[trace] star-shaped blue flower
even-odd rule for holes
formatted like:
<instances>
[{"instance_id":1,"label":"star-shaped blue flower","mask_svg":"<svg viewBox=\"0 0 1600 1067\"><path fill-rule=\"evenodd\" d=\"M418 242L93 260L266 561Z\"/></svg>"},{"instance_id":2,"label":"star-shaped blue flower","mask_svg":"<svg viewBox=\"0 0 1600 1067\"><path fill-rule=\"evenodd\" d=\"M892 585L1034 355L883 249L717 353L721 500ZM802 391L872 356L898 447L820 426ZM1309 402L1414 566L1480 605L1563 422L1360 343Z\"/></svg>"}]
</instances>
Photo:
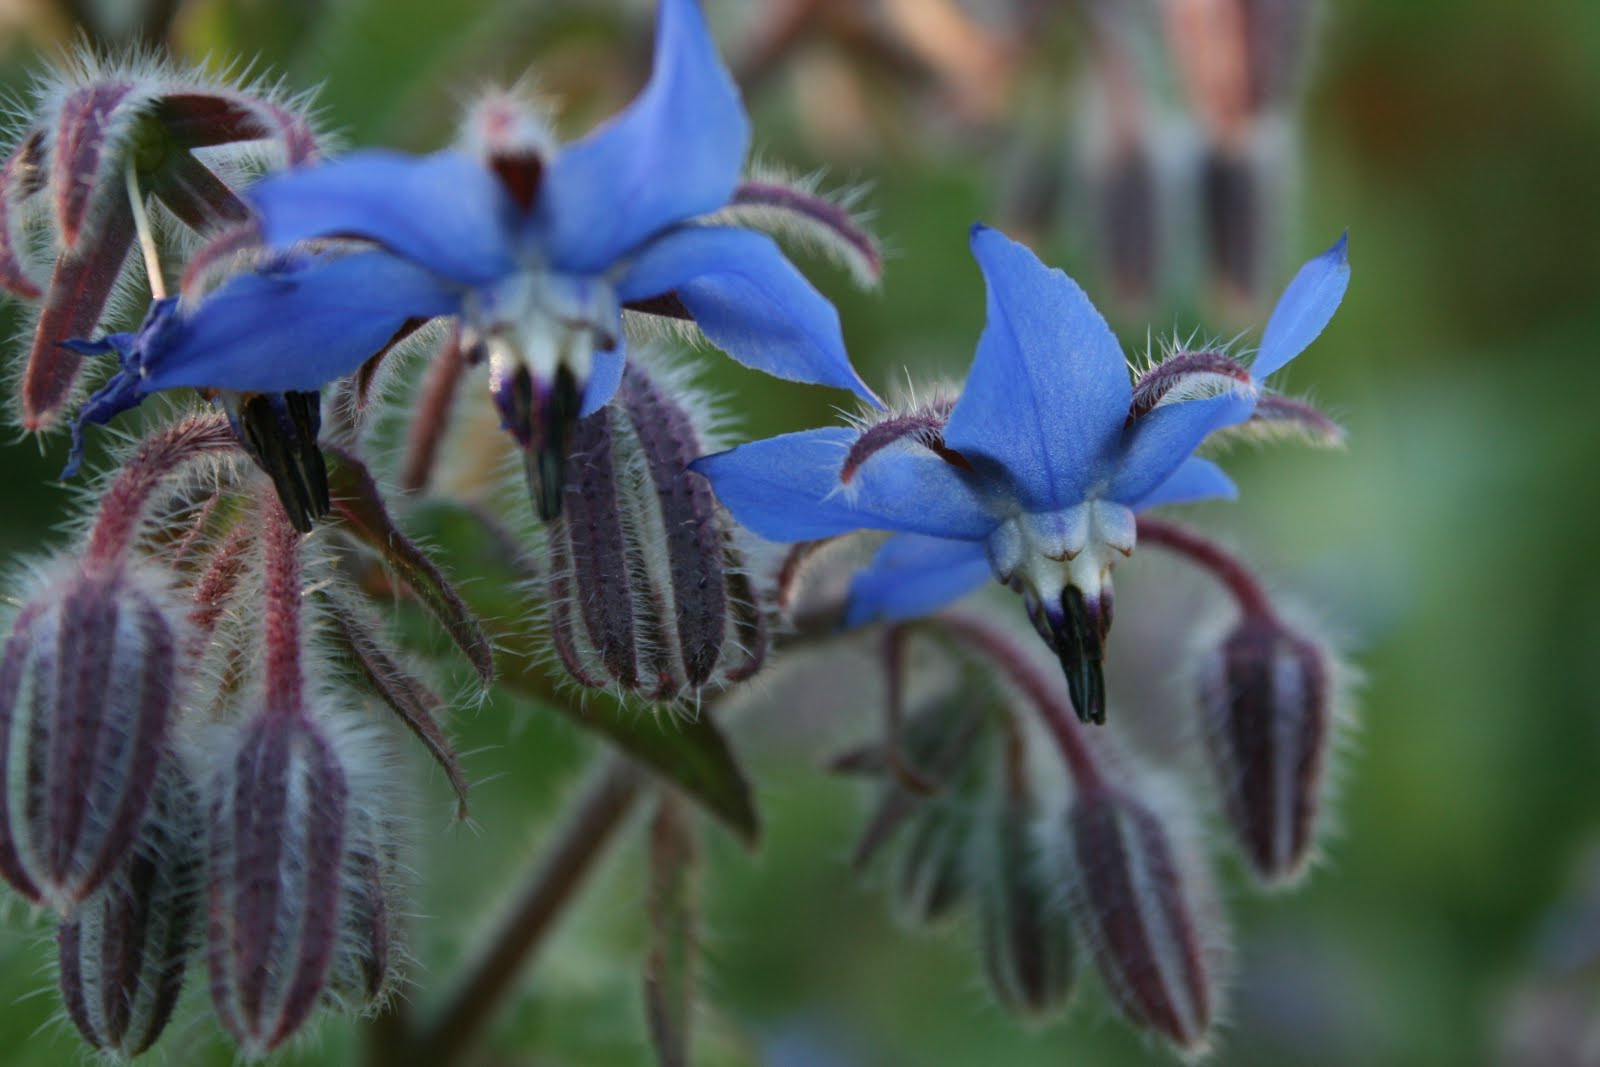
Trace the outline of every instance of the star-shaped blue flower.
<instances>
[{"instance_id":1,"label":"star-shaped blue flower","mask_svg":"<svg viewBox=\"0 0 1600 1067\"><path fill-rule=\"evenodd\" d=\"M1216 465L1192 454L1211 433L1251 417L1261 378L1289 362L1321 332L1341 300L1349 277L1343 240L1301 270L1274 311L1248 380L1211 397L1163 402L1142 414L1135 410L1128 366L1114 334L1075 282L996 230L975 226L970 244L987 284L987 323L968 379L952 410L887 421L869 429L825 428L768 439L700 459L696 465L739 521L763 537L780 541L812 540L868 528L896 532L852 585L849 622L910 618L936 609L992 575L1024 593L1035 626L1060 656L1078 712L1097 722L1103 715L1101 656L1111 617L1111 567L1135 548L1135 511L1160 505L1235 494L1232 484Z\"/></svg>"},{"instance_id":2,"label":"star-shaped blue flower","mask_svg":"<svg viewBox=\"0 0 1600 1067\"><path fill-rule=\"evenodd\" d=\"M430 274L379 250L349 254L290 255L229 278L209 294L191 299L167 298L153 302L137 333L114 333L95 341L68 340L61 346L83 355L116 355L120 370L81 406L74 428L74 449L64 477L74 474L80 458L82 428L86 423L103 424L157 391L181 387L270 394L317 391L328 380L326 366L303 357L316 354L340 367L335 377L350 373L389 343L409 320L447 312Z\"/></svg>"},{"instance_id":3,"label":"star-shaped blue flower","mask_svg":"<svg viewBox=\"0 0 1600 1067\"><path fill-rule=\"evenodd\" d=\"M474 151L446 151L420 158L382 151L357 152L333 162L270 176L248 192L269 242L279 247L326 236L363 237L428 270L489 358L491 387L510 431L533 453L547 453L529 473L555 475L572 421L604 405L618 386L624 358L622 307L666 308L692 319L709 340L744 364L786 379L842 387L878 406L879 402L848 362L836 312L764 234L703 220L729 204L747 152L750 131L737 89L722 63L696 0L660 0L653 73L641 95L625 110L578 142L560 146L528 130L538 125L532 115L500 114ZM547 514L559 504L559 487L547 481L534 492ZM285 357L316 361L311 351Z\"/></svg>"}]
</instances>

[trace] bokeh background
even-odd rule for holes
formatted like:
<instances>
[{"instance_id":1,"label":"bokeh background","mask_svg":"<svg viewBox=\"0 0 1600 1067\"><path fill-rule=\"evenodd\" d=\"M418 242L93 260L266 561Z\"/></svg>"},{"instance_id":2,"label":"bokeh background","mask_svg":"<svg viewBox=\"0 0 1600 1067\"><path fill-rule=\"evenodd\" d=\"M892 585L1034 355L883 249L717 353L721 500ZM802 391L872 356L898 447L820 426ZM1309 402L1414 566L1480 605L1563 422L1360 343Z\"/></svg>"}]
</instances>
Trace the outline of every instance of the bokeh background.
<instances>
[{"instance_id":1,"label":"bokeh background","mask_svg":"<svg viewBox=\"0 0 1600 1067\"><path fill-rule=\"evenodd\" d=\"M1147 78L1164 195L1160 284L1147 302L1107 299L1131 354L1171 334L1230 337L1258 322L1295 265L1348 229L1354 280L1338 318L1289 376L1345 422L1346 449L1237 449L1228 457L1244 498L1194 517L1242 549L1337 636L1360 672L1335 829L1312 879L1296 892L1256 897L1227 861L1220 868L1237 947L1230 1013L1215 1062L1246 1065L1552 1064L1600 1061L1600 665L1595 467L1600 458L1600 300L1600 7L1589 0L1328 0L1319 7L1274 180L1285 195L1262 244L1260 294L1218 284L1207 264L1191 167L1203 137L1155 36L1135 59ZM981 324L982 290L964 235L981 218L1020 233L1100 295L1114 292L1092 180L1096 46L1078 4L966 3L970 26L952 32L942 1L880 0L826 4L711 0L717 34L746 87L761 159L856 193L891 255L882 289L863 294L822 260L802 261L839 305L855 360L875 386L963 373ZM1166 1063L1172 1057L1124 1028L1090 987L1063 1021L1023 1028L988 1002L964 926L930 937L897 926L875 881L854 878L845 859L865 806L855 786L822 773L824 722L836 742L870 734L872 700L847 695L823 709L779 685L738 727L754 765L767 834L754 855L714 832L708 837L706 1001L700 1015L704 1062L843 1067ZM572 129L583 129L631 95L648 65L651 4L619 0L183 0L171 30L180 55L218 65L240 58L310 88L347 142L424 150L449 141L455 112L477 87L534 71ZM477 786L475 827L452 827L437 774L420 808L414 1002L427 1006L570 790L589 744L546 712L502 700L462 712L456 728ZM639 833L608 857L593 889L534 966L481 1056L484 1063L599 1065L645 1063L637 963L644 937ZM46 928L15 909L0 931L0 1065L56 1065L80 1055L54 1004ZM13 441L0 464L0 557L48 546L71 498L57 482L64 442ZM86 9L109 38L139 19L144 3L0 2L0 83L14 94L70 33L68 8ZM730 396L749 437L832 421L837 395L775 383L708 356L709 379ZM230 1062L197 1001L165 1042L167 1063ZM1119 623L1124 667L1178 668L1159 643L1182 628ZM333 1022L284 1058L304 1065L354 1062L355 1030ZM1170 575L1145 554L1128 566L1124 620L1158 599ZM1127 714L1155 731L1186 714L1180 700ZM1034 20L1022 53L996 45L1019 14ZM789 40L782 20L819 8ZM21 319L0 306L4 335Z\"/></svg>"}]
</instances>

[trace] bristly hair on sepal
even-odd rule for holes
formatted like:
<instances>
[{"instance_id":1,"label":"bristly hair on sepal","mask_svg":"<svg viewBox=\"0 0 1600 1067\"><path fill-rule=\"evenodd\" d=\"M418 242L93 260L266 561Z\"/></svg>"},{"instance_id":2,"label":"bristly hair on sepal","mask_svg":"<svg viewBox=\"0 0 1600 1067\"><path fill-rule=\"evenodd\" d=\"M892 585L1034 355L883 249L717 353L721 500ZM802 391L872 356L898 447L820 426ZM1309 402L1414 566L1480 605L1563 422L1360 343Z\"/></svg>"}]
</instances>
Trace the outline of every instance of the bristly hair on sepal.
<instances>
[{"instance_id":1,"label":"bristly hair on sepal","mask_svg":"<svg viewBox=\"0 0 1600 1067\"><path fill-rule=\"evenodd\" d=\"M564 507L548 532L547 628L556 658L571 678L589 688L613 688L657 703L693 699L707 686L717 687L749 677L764 660L768 623L735 526L716 502L706 481L687 466L707 449L708 407L685 374L649 355L633 355L612 403L579 422L568 464Z\"/></svg>"}]
</instances>

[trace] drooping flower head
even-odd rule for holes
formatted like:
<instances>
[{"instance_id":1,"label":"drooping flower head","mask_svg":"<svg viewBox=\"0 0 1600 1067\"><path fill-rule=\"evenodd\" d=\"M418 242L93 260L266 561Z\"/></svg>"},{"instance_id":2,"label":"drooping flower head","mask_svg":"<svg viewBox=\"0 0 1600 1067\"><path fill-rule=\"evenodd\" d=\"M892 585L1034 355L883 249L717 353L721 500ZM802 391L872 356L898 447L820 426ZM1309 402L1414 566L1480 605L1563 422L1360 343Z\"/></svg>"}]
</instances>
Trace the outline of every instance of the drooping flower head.
<instances>
[{"instance_id":1,"label":"drooping flower head","mask_svg":"<svg viewBox=\"0 0 1600 1067\"><path fill-rule=\"evenodd\" d=\"M1320 333L1341 300L1348 276L1343 240L1302 269L1274 311L1253 369L1206 374L1227 387L1206 397L1168 388L1154 404L1138 403L1120 345L1081 289L1061 271L1045 267L1029 249L986 227L975 226L970 243L988 287L987 324L965 385L953 408L884 421L864 431L829 427L756 442L698 461L724 503L755 533L776 540L801 542L869 528L896 532L853 585L850 622L910 618L936 609L992 575L1023 593L1033 623L1061 660L1078 713L1096 722L1104 716L1101 660L1112 613L1110 569L1135 545L1135 511L1235 492L1218 466L1193 454L1210 433L1249 420L1257 404L1261 378L1287 363Z\"/></svg>"},{"instance_id":2,"label":"drooping flower head","mask_svg":"<svg viewBox=\"0 0 1600 1067\"><path fill-rule=\"evenodd\" d=\"M694 0L661 0L652 79L632 105L581 140L558 146L531 109L500 95L473 111L463 147L419 158L386 151L359 151L332 163L270 176L249 192L268 243L282 247L321 237L361 237L426 270L489 364L490 384L505 425L528 454L531 488L544 517L560 510L561 458L577 418L597 410L616 390L624 360L621 309L632 306L691 319L709 339L742 363L787 379L838 386L878 403L847 362L836 313L764 234L703 219L730 204L748 146L749 128L740 99ZM313 348L284 358L313 363L327 380L355 368L333 366Z\"/></svg>"}]
</instances>

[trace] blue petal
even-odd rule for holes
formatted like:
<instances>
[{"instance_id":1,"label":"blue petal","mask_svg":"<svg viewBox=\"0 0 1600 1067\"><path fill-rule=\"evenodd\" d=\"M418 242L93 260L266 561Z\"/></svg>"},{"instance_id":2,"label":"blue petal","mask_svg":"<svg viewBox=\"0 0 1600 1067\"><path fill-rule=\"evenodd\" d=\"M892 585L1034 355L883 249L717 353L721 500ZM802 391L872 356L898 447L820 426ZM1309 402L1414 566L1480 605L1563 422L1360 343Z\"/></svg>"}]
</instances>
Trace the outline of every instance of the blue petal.
<instances>
[{"instance_id":1,"label":"blue petal","mask_svg":"<svg viewBox=\"0 0 1600 1067\"><path fill-rule=\"evenodd\" d=\"M968 594L993 578L982 542L935 538L912 534L897 534L885 542L867 567L860 571L851 582L846 624L850 628L874 622L894 622L925 616Z\"/></svg>"},{"instance_id":2,"label":"blue petal","mask_svg":"<svg viewBox=\"0 0 1600 1067\"><path fill-rule=\"evenodd\" d=\"M579 417L586 417L605 406L615 393L621 382L626 361L625 341L619 332L615 347L607 352L596 352L593 357L590 377L585 384Z\"/></svg>"},{"instance_id":3,"label":"blue petal","mask_svg":"<svg viewBox=\"0 0 1600 1067\"><path fill-rule=\"evenodd\" d=\"M1129 374L1120 346L1104 320L1078 285L1061 271L1047 268L1028 248L987 227L974 226L970 242L987 284L987 321L968 380L945 429L945 444L972 460L987 459L1007 470L1024 505L1031 510L1055 509L1077 503L1110 462L1132 400Z\"/></svg>"},{"instance_id":4,"label":"blue petal","mask_svg":"<svg viewBox=\"0 0 1600 1067\"><path fill-rule=\"evenodd\" d=\"M653 76L641 95L625 110L585 138L563 149L552 161L543 178L535 223L543 246L558 270L597 274L653 234L676 223L722 208L732 195L748 146L749 128L737 88L722 63L696 0L659 0Z\"/></svg>"},{"instance_id":5,"label":"blue petal","mask_svg":"<svg viewBox=\"0 0 1600 1067\"><path fill-rule=\"evenodd\" d=\"M1204 458L1190 457L1181 464L1174 473L1147 495L1133 503L1134 510L1144 510L1161 506L1188 503L1208 499L1235 499L1238 494L1237 487L1218 465Z\"/></svg>"},{"instance_id":6,"label":"blue petal","mask_svg":"<svg viewBox=\"0 0 1600 1067\"><path fill-rule=\"evenodd\" d=\"M1230 392L1211 397L1162 405L1141 418L1128 430L1123 459L1110 486L1103 495L1110 500L1133 506L1158 491L1211 432L1246 419L1254 408L1256 398L1254 393Z\"/></svg>"},{"instance_id":7,"label":"blue petal","mask_svg":"<svg viewBox=\"0 0 1600 1067\"><path fill-rule=\"evenodd\" d=\"M487 284L515 269L512 242L519 213L495 176L468 156L448 151L422 157L370 149L324 164L285 171L260 180L246 192L259 215L267 242L278 247L317 237L354 236L370 239L456 283L472 286Z\"/></svg>"},{"instance_id":8,"label":"blue petal","mask_svg":"<svg viewBox=\"0 0 1600 1067\"><path fill-rule=\"evenodd\" d=\"M718 496L740 522L765 539L788 542L824 538L864 529L904 531L961 539L982 539L998 524L952 466L920 446L883 450L862 466L848 486L840 484L839 473L848 450L859 435L844 427L829 427L762 440L696 460L692 467L709 478Z\"/></svg>"},{"instance_id":9,"label":"blue petal","mask_svg":"<svg viewBox=\"0 0 1600 1067\"><path fill-rule=\"evenodd\" d=\"M315 391L328 382L352 373L388 343L408 320L453 312L455 296L441 289L434 275L383 252L366 252L335 259L322 259L286 271L240 274L228 280L191 312L172 341L144 353L146 391L182 386L213 387L262 392Z\"/></svg>"},{"instance_id":10,"label":"blue petal","mask_svg":"<svg viewBox=\"0 0 1600 1067\"><path fill-rule=\"evenodd\" d=\"M855 372L845 350L837 310L792 265L769 236L735 228L690 226L678 229L649 244L630 265L618 284L618 295L624 303L674 293L709 340L742 364L788 380L846 388L881 409L882 404Z\"/></svg>"},{"instance_id":11,"label":"blue petal","mask_svg":"<svg viewBox=\"0 0 1600 1067\"><path fill-rule=\"evenodd\" d=\"M1251 368L1252 377L1260 380L1281 368L1301 353L1324 329L1341 303L1349 282L1350 272L1347 255L1347 235L1344 235L1329 249L1303 266L1282 294L1267 324L1260 349Z\"/></svg>"}]
</instances>

